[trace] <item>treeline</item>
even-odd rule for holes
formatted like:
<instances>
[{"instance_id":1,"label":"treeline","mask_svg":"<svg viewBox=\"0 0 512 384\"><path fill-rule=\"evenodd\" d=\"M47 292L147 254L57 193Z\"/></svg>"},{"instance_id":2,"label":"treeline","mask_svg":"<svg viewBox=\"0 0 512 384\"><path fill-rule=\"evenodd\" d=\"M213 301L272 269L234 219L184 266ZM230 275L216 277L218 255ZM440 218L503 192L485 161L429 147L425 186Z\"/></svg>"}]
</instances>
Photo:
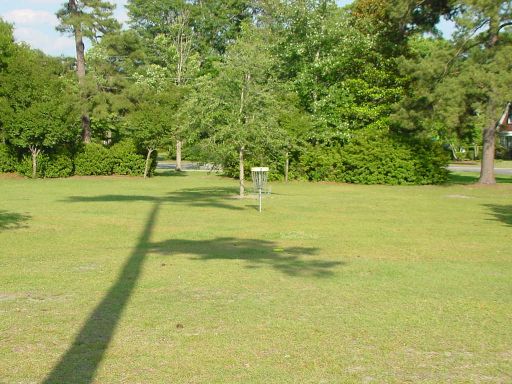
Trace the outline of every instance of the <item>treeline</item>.
<instances>
[{"instance_id":1,"label":"treeline","mask_svg":"<svg viewBox=\"0 0 512 384\"><path fill-rule=\"evenodd\" d=\"M157 149L173 147L179 170L183 151L194 159L221 165L227 174L240 178L243 194L243 180L251 165L270 166L272 177L361 183L426 184L445 182L449 148L471 147L483 161L482 182L492 183L496 121L511 97L510 44L510 1L482 0L357 0L345 9L328 0L231 0L192 0L128 1L129 23L123 30L113 17L114 6L106 0L69 1L57 14L61 22L58 29L74 36L77 46L76 59L52 58L21 44L13 44L11 25L0 23L0 171L15 171L41 177L60 177L75 174L151 174ZM435 28L442 17L451 19L456 27L452 40L445 40ZM92 46L85 54L83 39L91 40ZM483 154L478 153L483 139Z\"/></svg>"}]
</instances>

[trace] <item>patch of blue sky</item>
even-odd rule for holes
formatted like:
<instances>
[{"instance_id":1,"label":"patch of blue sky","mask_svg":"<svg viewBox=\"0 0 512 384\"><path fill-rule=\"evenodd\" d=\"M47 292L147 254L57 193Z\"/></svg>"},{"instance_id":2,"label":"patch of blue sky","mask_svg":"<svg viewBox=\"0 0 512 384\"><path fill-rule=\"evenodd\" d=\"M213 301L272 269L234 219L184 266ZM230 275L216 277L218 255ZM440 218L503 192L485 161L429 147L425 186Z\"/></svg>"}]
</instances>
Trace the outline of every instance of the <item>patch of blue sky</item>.
<instances>
[{"instance_id":1,"label":"patch of blue sky","mask_svg":"<svg viewBox=\"0 0 512 384\"><path fill-rule=\"evenodd\" d=\"M75 52L75 46L74 39L70 36L61 33L55 30L58 23L55 14L61 7L65 0L19 0L15 1L5 0L0 0L0 16L6 21L11 22L14 26L14 34L16 41L28 43L32 48L39 49L50 55L58 56L62 55L67 56L74 56ZM123 22L127 20L127 15L124 6L128 0L115 0L117 7L115 14L119 21Z\"/></svg>"}]
</instances>

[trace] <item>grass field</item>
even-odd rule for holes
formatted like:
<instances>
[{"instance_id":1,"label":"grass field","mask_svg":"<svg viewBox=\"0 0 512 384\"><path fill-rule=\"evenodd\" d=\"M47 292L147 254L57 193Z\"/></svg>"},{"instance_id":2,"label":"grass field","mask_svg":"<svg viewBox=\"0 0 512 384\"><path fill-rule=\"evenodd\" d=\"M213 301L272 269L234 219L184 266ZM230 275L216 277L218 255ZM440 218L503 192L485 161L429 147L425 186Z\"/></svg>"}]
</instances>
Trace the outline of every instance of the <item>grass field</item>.
<instances>
[{"instance_id":1,"label":"grass field","mask_svg":"<svg viewBox=\"0 0 512 384\"><path fill-rule=\"evenodd\" d=\"M502 177L498 186L484 187L467 184L477 176L458 173L447 186L362 186L337 184L273 183L271 196L264 199L264 211L258 214L255 199L236 199L237 181L193 172L156 177L145 181L138 178L74 178L59 180L30 180L0 177L0 383L467 383L512 383L512 178Z\"/></svg>"}]
</instances>

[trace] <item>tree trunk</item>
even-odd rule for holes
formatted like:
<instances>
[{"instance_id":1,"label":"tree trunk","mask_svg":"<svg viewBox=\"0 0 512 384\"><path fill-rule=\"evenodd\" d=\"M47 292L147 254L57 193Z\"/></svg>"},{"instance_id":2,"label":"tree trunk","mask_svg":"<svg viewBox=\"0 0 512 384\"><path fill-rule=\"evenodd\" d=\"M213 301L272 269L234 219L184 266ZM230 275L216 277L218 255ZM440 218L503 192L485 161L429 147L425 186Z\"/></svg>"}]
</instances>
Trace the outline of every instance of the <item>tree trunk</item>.
<instances>
[{"instance_id":1,"label":"tree trunk","mask_svg":"<svg viewBox=\"0 0 512 384\"><path fill-rule=\"evenodd\" d=\"M289 154L290 153L286 152L285 159L285 180L286 184L288 182L289 164Z\"/></svg>"},{"instance_id":2,"label":"tree trunk","mask_svg":"<svg viewBox=\"0 0 512 384\"><path fill-rule=\"evenodd\" d=\"M83 112L81 119L82 123L82 141L87 144L91 142L91 136L92 138L91 129L91 124L90 119L87 112Z\"/></svg>"},{"instance_id":3,"label":"tree trunk","mask_svg":"<svg viewBox=\"0 0 512 384\"><path fill-rule=\"evenodd\" d=\"M181 171L182 169L182 144L183 144L181 140L177 140L176 143L176 171Z\"/></svg>"},{"instance_id":4,"label":"tree trunk","mask_svg":"<svg viewBox=\"0 0 512 384\"><path fill-rule=\"evenodd\" d=\"M148 174L150 161L151 159L151 155L154 150L149 148L148 147L148 151L146 159L144 174L144 179L146 179Z\"/></svg>"},{"instance_id":5,"label":"tree trunk","mask_svg":"<svg viewBox=\"0 0 512 384\"><path fill-rule=\"evenodd\" d=\"M242 146L239 150L239 170L240 190L240 197L243 198L245 189L244 186L244 157L243 155L244 151L244 147Z\"/></svg>"},{"instance_id":6,"label":"tree trunk","mask_svg":"<svg viewBox=\"0 0 512 384\"><path fill-rule=\"evenodd\" d=\"M85 63L85 49L81 24L78 23L74 25L74 32L76 55L76 71L78 79L82 102L82 115L81 119L82 125L82 139L84 143L91 143L91 129L90 118L87 111L84 84L86 72ZM68 9L75 15L79 13L79 12L76 0L69 0Z\"/></svg>"},{"instance_id":7,"label":"tree trunk","mask_svg":"<svg viewBox=\"0 0 512 384\"><path fill-rule=\"evenodd\" d=\"M479 184L496 184L494 173L495 141L497 122L498 119L495 119L496 111L496 105L492 94L496 94L496 90L492 87L490 100L488 101L487 112L489 119L488 125L483 132L483 146ZM487 48L492 49L496 44L498 40L499 26L499 14L495 14L490 17L489 22L489 35L487 43Z\"/></svg>"},{"instance_id":8,"label":"tree trunk","mask_svg":"<svg viewBox=\"0 0 512 384\"><path fill-rule=\"evenodd\" d=\"M34 180L37 176L37 158L41 151L36 147L34 146L30 146L32 147L29 147L32 157L32 177Z\"/></svg>"},{"instance_id":9,"label":"tree trunk","mask_svg":"<svg viewBox=\"0 0 512 384\"><path fill-rule=\"evenodd\" d=\"M481 164L481 170L479 182L481 184L496 184L494 173L494 164L495 146L495 142L496 124L492 121L488 126L483 132L483 148Z\"/></svg>"}]
</instances>

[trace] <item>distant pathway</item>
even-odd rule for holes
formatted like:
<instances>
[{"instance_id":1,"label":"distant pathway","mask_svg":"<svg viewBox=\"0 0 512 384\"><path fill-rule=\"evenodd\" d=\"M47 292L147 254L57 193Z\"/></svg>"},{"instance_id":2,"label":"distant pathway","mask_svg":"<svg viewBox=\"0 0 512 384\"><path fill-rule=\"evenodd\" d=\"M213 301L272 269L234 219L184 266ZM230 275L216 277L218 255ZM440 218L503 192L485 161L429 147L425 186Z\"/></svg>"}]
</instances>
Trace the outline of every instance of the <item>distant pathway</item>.
<instances>
[{"instance_id":1,"label":"distant pathway","mask_svg":"<svg viewBox=\"0 0 512 384\"><path fill-rule=\"evenodd\" d=\"M451 165L446 168L450 171L457 172L467 172L480 173L480 166L467 166ZM187 163L182 165L182 170L186 171L195 170L211 170L211 164L203 165L196 163ZM159 162L157 165L157 169L166 169L173 170L177 167L175 163L163 163ZM512 168L494 168L495 174L512 175Z\"/></svg>"},{"instance_id":2,"label":"distant pathway","mask_svg":"<svg viewBox=\"0 0 512 384\"><path fill-rule=\"evenodd\" d=\"M181 167L183 171L189 171L198 170L209 171L213 168L211 164L189 163L183 163ZM157 169L161 169L174 170L176 169L176 164L174 163L168 163L158 162L157 165Z\"/></svg>"},{"instance_id":3,"label":"distant pathway","mask_svg":"<svg viewBox=\"0 0 512 384\"><path fill-rule=\"evenodd\" d=\"M480 171L480 166L465 166L451 165L446 168L450 171L459 172L470 172L479 173ZM512 175L512 169L508 168L495 168L494 170L495 174L508 175Z\"/></svg>"}]
</instances>

